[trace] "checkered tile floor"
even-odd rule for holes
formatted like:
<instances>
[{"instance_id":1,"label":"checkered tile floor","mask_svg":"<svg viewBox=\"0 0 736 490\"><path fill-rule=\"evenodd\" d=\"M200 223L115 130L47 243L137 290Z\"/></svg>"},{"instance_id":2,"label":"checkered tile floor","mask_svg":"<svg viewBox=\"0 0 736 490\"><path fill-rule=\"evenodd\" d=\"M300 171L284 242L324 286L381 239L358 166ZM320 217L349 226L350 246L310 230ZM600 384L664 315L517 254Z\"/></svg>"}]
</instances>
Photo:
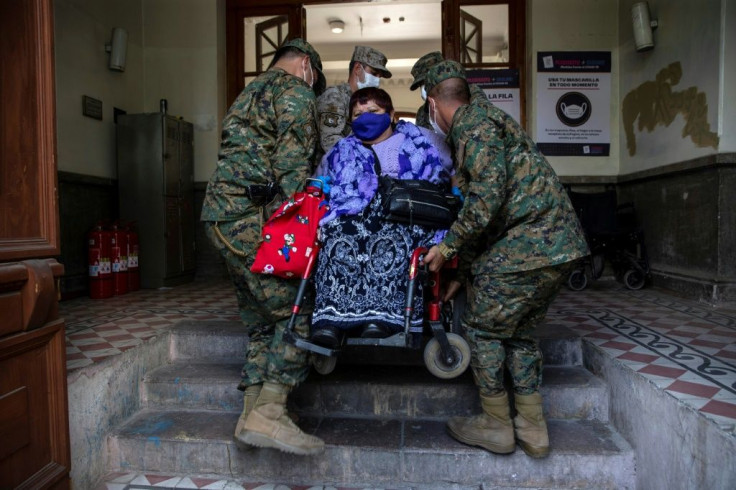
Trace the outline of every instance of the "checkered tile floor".
<instances>
[{"instance_id":1,"label":"checkered tile floor","mask_svg":"<svg viewBox=\"0 0 736 490\"><path fill-rule=\"evenodd\" d=\"M564 289L549 310L548 321L568 327L645 377L669 394L714 421L726 431L736 432L736 304L730 304L717 307L684 299L659 289L628 290L618 283L604 278L580 293ZM67 366L70 371L82 368L136 346L184 319L219 320L238 320L235 296L229 282L197 282L170 289L140 291L106 300L76 299L61 303L61 313L67 323ZM190 488L286 490L324 487L248 484L241 482L135 474L118 474L105 481L106 489Z\"/></svg>"}]
</instances>

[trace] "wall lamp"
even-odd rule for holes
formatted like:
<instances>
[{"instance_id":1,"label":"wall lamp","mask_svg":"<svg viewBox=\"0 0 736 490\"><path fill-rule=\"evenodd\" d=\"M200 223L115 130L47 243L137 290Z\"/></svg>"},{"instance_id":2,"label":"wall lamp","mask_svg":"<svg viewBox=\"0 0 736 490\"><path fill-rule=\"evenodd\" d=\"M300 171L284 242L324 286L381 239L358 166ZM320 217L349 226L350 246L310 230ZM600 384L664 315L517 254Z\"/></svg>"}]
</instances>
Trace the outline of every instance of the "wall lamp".
<instances>
[{"instance_id":1,"label":"wall lamp","mask_svg":"<svg viewBox=\"0 0 736 490\"><path fill-rule=\"evenodd\" d=\"M125 68L128 32L122 28L113 28L111 36L111 41L105 45L105 51L110 53L109 65L109 69L123 72Z\"/></svg>"},{"instance_id":2,"label":"wall lamp","mask_svg":"<svg viewBox=\"0 0 736 490\"><path fill-rule=\"evenodd\" d=\"M635 45L638 52L642 52L650 50L654 48L653 32L658 26L658 21L655 19L651 19L648 2L637 2L631 8L633 28Z\"/></svg>"}]
</instances>

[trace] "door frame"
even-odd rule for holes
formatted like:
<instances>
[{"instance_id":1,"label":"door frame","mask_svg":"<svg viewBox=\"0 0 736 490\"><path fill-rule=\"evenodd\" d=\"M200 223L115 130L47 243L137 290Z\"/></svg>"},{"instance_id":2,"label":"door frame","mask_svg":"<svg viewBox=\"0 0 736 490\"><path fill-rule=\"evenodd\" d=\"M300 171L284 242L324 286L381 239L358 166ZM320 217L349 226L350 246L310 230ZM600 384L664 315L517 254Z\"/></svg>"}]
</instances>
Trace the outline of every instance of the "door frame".
<instances>
[{"instance_id":1,"label":"door frame","mask_svg":"<svg viewBox=\"0 0 736 490\"><path fill-rule=\"evenodd\" d=\"M245 86L244 79L244 57L243 46L244 30L243 19L247 17L273 15L289 15L289 32L288 39L299 37L306 38L306 15L304 6L309 5L348 3L355 3L356 0L340 0L333 1L317 0L226 0L226 38L227 96L226 103L229 107ZM520 98L522 126L526 126L526 30L526 0L442 0L441 5L442 21L441 36L442 55L447 59L460 60L459 32L460 28L460 7L466 5L480 5L509 4L509 63L499 63L473 64L468 68L501 68L506 67L519 69ZM371 0L357 0L367 2Z\"/></svg>"}]
</instances>

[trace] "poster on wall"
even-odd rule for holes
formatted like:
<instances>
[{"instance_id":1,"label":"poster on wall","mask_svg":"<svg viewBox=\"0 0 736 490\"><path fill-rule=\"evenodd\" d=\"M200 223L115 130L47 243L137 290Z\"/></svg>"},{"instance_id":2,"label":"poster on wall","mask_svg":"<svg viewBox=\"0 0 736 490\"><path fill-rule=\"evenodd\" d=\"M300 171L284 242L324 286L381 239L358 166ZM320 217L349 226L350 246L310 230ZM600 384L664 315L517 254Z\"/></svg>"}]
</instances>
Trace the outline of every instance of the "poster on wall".
<instances>
[{"instance_id":1,"label":"poster on wall","mask_svg":"<svg viewBox=\"0 0 736 490\"><path fill-rule=\"evenodd\" d=\"M537 63L537 121L536 134L538 147L546 156L609 156L610 150L611 56L611 52L538 52Z\"/></svg>"},{"instance_id":2,"label":"poster on wall","mask_svg":"<svg viewBox=\"0 0 736 490\"><path fill-rule=\"evenodd\" d=\"M519 69L475 69L477 70L466 70L466 78L468 83L475 84L482 88L487 97L490 102L508 114L518 122L521 123L521 114L519 73Z\"/></svg>"}]
</instances>

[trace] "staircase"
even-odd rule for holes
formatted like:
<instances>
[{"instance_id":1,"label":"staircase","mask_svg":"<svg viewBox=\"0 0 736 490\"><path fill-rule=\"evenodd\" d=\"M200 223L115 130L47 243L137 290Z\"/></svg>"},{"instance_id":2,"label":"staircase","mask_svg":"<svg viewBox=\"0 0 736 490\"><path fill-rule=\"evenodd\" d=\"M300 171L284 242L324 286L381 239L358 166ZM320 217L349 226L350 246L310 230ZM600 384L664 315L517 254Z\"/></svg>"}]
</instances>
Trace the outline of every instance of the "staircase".
<instances>
[{"instance_id":1,"label":"staircase","mask_svg":"<svg viewBox=\"0 0 736 490\"><path fill-rule=\"evenodd\" d=\"M108 439L108 470L119 471L211 476L241 480L290 484L396 488L539 488L634 489L635 465L633 448L615 431L608 418L608 386L582 367L581 340L563 327L545 325L539 336L545 358L543 395L552 449L549 458L537 460L527 457L520 448L513 455L501 456L459 443L446 434L445 422L450 416L476 414L481 407L469 372L454 381L434 378L420 363L419 351L391 350L374 357L368 349L344 352L334 372L323 377L315 372L290 397L291 410L299 414L299 427L326 440L325 453L311 457L295 456L268 449L238 450L231 436L242 406L242 392L236 390L246 339L237 323L196 322L180 324L172 331L170 363L147 373L144 379L141 404L144 408L115 430ZM385 366L385 357L400 359L402 366Z\"/></svg>"}]
</instances>

